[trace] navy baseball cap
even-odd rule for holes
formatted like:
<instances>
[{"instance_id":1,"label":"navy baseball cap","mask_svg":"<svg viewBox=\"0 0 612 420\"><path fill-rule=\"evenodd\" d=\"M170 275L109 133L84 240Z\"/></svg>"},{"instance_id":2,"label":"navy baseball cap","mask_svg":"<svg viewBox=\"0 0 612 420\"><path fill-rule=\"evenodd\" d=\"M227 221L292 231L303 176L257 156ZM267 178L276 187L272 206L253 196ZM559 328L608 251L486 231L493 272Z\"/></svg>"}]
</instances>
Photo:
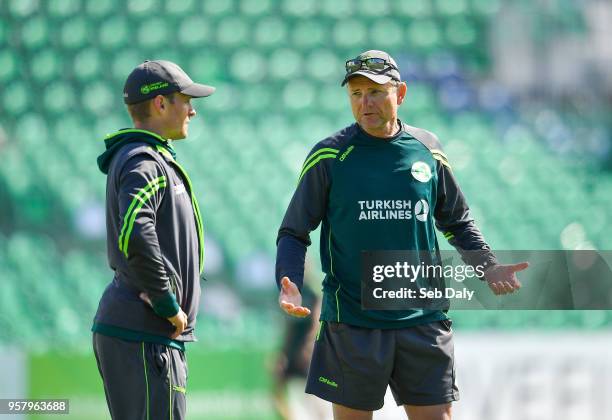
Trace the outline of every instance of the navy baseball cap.
<instances>
[{"instance_id":1,"label":"navy baseball cap","mask_svg":"<svg viewBox=\"0 0 612 420\"><path fill-rule=\"evenodd\" d=\"M164 60L147 60L135 68L127 78L123 91L124 102L127 104L132 104L151 99L159 95L164 95L176 92L180 92L186 95L197 98L210 96L215 91L214 87L196 83L176 64L172 62Z\"/></svg>"},{"instance_id":2,"label":"navy baseball cap","mask_svg":"<svg viewBox=\"0 0 612 420\"><path fill-rule=\"evenodd\" d=\"M359 75L366 77L378 84L385 84L392 80L401 81L400 73L396 62L388 53L378 50L369 50L360 54L356 57L346 61L345 69L346 73L341 85L344 86L350 78Z\"/></svg>"}]
</instances>

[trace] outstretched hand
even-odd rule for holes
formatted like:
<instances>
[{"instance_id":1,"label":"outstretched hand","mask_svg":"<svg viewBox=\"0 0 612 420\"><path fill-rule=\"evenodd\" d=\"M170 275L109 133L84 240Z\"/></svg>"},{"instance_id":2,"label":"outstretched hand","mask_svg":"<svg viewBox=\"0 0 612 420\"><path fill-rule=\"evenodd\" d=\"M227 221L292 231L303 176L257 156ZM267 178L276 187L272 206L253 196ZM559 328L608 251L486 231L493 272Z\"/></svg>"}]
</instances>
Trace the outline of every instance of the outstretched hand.
<instances>
[{"instance_id":1,"label":"outstretched hand","mask_svg":"<svg viewBox=\"0 0 612 420\"><path fill-rule=\"evenodd\" d=\"M491 290L497 295L502 295L512 293L520 288L521 284L515 273L524 270L530 265L527 261L515 264L501 264L490 267L484 274L484 276Z\"/></svg>"},{"instance_id":2,"label":"outstretched hand","mask_svg":"<svg viewBox=\"0 0 612 420\"><path fill-rule=\"evenodd\" d=\"M301 318L310 315L311 311L307 308L302 306L302 296L297 286L287 277L283 277L281 280L281 290L279 296L279 306L289 315Z\"/></svg>"}]
</instances>

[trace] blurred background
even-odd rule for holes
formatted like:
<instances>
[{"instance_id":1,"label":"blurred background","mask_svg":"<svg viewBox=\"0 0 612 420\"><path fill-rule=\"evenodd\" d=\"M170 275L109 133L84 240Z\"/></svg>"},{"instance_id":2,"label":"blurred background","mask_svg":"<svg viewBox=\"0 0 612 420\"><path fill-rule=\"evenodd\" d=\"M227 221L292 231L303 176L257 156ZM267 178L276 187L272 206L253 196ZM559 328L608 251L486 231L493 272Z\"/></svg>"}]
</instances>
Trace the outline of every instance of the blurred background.
<instances>
[{"instance_id":1,"label":"blurred background","mask_svg":"<svg viewBox=\"0 0 612 420\"><path fill-rule=\"evenodd\" d=\"M123 83L130 70L146 59L167 59L180 64L194 80L218 87L213 97L194 101L198 115L191 121L189 139L176 144L179 160L190 173L201 205L206 234L206 266L197 342L188 347L189 367L188 411L193 419L275 419L274 372L287 326L278 308L274 273L275 236L307 152L318 141L353 122L342 81L345 60L367 49L385 49L397 60L409 92L399 115L404 122L438 134L480 227L494 249L612 249L612 3L608 0L320 0L0 0L0 347L0 398L71 398L71 419L108 419L101 382L91 352L91 322L101 293L113 275L106 262L104 207L105 178L95 165L106 135L131 124L121 98ZM458 379L463 399L456 407L457 419L598 419L612 417L611 311L451 311L457 339ZM310 285L318 293L322 276L318 264L318 231L309 252ZM399 418L391 401L376 418ZM301 404L301 388L286 391L292 404ZM323 418L313 410L303 409L294 419ZM440 234L441 247L449 247Z\"/></svg>"}]
</instances>

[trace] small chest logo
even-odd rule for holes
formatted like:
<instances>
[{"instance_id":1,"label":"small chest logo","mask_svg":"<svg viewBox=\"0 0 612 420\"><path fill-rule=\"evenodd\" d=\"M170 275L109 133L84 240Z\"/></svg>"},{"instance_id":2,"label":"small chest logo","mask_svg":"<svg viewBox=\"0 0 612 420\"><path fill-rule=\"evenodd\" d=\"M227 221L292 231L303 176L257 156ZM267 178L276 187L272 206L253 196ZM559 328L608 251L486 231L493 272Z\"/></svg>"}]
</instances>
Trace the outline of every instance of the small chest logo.
<instances>
[{"instance_id":1,"label":"small chest logo","mask_svg":"<svg viewBox=\"0 0 612 420\"><path fill-rule=\"evenodd\" d=\"M414 178L419 181L424 183L429 181L432 177L432 173L429 165L422 161L418 161L412 164L411 173Z\"/></svg>"},{"instance_id":2,"label":"small chest logo","mask_svg":"<svg viewBox=\"0 0 612 420\"><path fill-rule=\"evenodd\" d=\"M179 184L172 187L175 195L186 193L186 189L184 184Z\"/></svg>"}]
</instances>

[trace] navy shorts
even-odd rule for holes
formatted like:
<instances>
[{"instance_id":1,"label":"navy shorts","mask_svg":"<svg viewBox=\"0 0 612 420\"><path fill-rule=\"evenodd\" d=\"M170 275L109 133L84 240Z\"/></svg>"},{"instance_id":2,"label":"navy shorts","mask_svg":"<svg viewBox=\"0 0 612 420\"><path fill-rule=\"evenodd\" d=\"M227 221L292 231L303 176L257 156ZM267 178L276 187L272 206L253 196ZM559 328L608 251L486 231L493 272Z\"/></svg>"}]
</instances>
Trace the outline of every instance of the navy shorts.
<instances>
[{"instance_id":1,"label":"navy shorts","mask_svg":"<svg viewBox=\"0 0 612 420\"><path fill-rule=\"evenodd\" d=\"M307 380L306 393L315 395L325 400L355 409L370 411L378 410L383 406L386 390L389 385L398 405L437 405L459 400L459 395L455 381L453 335L450 319L399 329L375 329L358 327L347 324L323 321L317 337Z\"/></svg>"}]
</instances>

